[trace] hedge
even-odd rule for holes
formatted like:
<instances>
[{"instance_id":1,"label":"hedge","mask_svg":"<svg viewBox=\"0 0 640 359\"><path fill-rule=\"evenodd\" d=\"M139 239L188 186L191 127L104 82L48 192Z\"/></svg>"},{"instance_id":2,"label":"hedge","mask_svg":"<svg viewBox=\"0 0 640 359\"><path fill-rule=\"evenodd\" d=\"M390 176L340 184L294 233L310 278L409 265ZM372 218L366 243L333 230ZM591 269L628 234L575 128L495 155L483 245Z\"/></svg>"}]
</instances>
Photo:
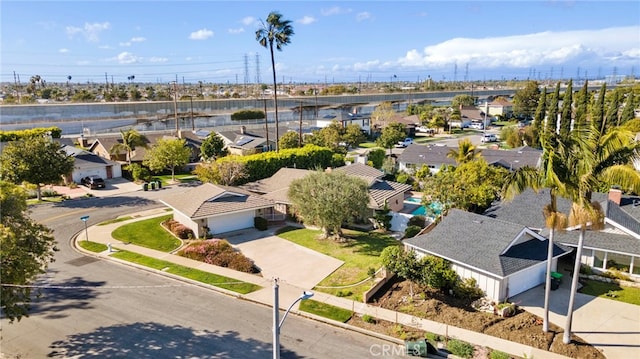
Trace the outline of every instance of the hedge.
<instances>
[{"instance_id":1,"label":"hedge","mask_svg":"<svg viewBox=\"0 0 640 359\"><path fill-rule=\"evenodd\" d=\"M4 142L15 141L21 140L29 138L40 137L45 135L50 134L52 138L60 138L62 131L59 127L50 127L48 128L37 128L20 130L4 131L0 131L0 142Z\"/></svg>"},{"instance_id":2,"label":"hedge","mask_svg":"<svg viewBox=\"0 0 640 359\"><path fill-rule=\"evenodd\" d=\"M236 121L246 120L259 119L264 119L265 115L264 111L260 110L241 110L231 114L231 120Z\"/></svg>"}]
</instances>

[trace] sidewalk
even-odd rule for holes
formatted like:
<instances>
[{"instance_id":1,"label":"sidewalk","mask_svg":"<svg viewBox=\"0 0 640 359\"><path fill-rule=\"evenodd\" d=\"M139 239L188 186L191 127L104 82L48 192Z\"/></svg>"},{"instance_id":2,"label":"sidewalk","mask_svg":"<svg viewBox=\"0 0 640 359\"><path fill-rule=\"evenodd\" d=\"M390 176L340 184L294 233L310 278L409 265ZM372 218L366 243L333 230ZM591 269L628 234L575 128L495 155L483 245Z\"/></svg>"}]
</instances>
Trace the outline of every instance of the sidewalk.
<instances>
[{"instance_id":1,"label":"sidewalk","mask_svg":"<svg viewBox=\"0 0 640 359\"><path fill-rule=\"evenodd\" d=\"M492 348L513 355L540 358L567 358L560 355L514 342L432 321L339 297L320 292L315 292L313 299L317 301L347 309L359 315L367 314L379 319L409 326L440 335ZM120 226L136 221L166 215L166 211L162 208L136 213L134 219L100 226L95 225L88 228L87 232L89 240L151 257L258 285L263 288L245 295L181 278L183 280L195 284L205 286L225 294L262 304L268 306L272 306L274 301L273 284L273 278L266 278L200 262L172 254L118 241L111 236L111 232ZM380 338L399 345L403 345L403 341L398 339L299 311L297 304L290 312L336 326L342 327ZM282 310L286 310L289 304L294 302L306 290L311 288L301 288L286 282L279 281L279 302ZM78 250L84 253L131 265L163 275L176 277L167 273L111 258L108 250L97 254L85 251L77 245ZM81 231L76 238L76 241L86 240L85 231Z\"/></svg>"}]
</instances>

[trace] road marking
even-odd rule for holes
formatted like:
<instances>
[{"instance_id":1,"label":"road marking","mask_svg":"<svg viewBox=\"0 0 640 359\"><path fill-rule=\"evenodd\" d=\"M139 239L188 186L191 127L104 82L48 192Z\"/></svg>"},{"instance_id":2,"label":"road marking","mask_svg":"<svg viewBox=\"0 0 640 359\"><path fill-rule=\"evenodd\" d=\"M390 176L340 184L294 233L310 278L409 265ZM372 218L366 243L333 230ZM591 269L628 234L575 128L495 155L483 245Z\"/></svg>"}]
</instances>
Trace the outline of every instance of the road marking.
<instances>
[{"instance_id":1,"label":"road marking","mask_svg":"<svg viewBox=\"0 0 640 359\"><path fill-rule=\"evenodd\" d=\"M71 212L64 214L59 215L52 217L50 217L40 221L37 222L41 223L44 223L52 221L65 217L69 216L76 215L79 213L86 213L87 211L87 209L81 209L83 210L79 210Z\"/></svg>"}]
</instances>

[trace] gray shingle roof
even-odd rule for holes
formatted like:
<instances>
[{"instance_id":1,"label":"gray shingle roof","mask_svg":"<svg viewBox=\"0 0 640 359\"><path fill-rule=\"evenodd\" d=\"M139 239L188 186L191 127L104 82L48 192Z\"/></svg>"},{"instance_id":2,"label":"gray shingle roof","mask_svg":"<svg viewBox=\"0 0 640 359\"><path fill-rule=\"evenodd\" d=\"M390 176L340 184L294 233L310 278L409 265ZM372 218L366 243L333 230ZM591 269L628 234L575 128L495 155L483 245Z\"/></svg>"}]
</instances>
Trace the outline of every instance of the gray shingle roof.
<instances>
[{"instance_id":1,"label":"gray shingle roof","mask_svg":"<svg viewBox=\"0 0 640 359\"><path fill-rule=\"evenodd\" d=\"M310 170L290 168L281 168L271 177L248 183L241 187L247 190L256 193L264 194L288 188L293 180L305 177L307 175L312 172Z\"/></svg>"},{"instance_id":2,"label":"gray shingle roof","mask_svg":"<svg viewBox=\"0 0 640 359\"><path fill-rule=\"evenodd\" d=\"M426 234L405 240L405 243L454 262L460 263L500 277L504 277L545 260L546 256L547 240L541 240L535 237L525 226L495 219L485 216L471 213L456 209L452 209L435 228ZM554 256L566 253L567 249L557 245L554 249ZM511 243L519 238L519 243L510 247Z\"/></svg>"},{"instance_id":3,"label":"gray shingle roof","mask_svg":"<svg viewBox=\"0 0 640 359\"><path fill-rule=\"evenodd\" d=\"M524 166L537 167L543 151L524 146L522 147L509 150L500 150L484 148L480 150L480 155L490 164L494 164L514 170ZM413 144L408 146L398 158L398 161L407 164L417 165L419 166L423 164L432 165L439 167L443 164L450 165L456 165L455 159L446 157L451 150L458 150L458 147L440 146L435 145L427 146Z\"/></svg>"},{"instance_id":4,"label":"gray shingle roof","mask_svg":"<svg viewBox=\"0 0 640 359\"><path fill-rule=\"evenodd\" d=\"M634 237L626 234L618 233L612 230L604 231L590 231L588 230L585 235L584 240L583 247L587 248L612 251L632 254L640 256L640 239ZM555 233L554 241L568 245L577 246L579 238L579 230L573 230L571 231L559 231Z\"/></svg>"},{"instance_id":5,"label":"gray shingle roof","mask_svg":"<svg viewBox=\"0 0 640 359\"><path fill-rule=\"evenodd\" d=\"M183 193L168 196L161 201L178 211L183 213L193 219L210 217L218 215L249 210L253 209L268 208L273 206L273 201L239 188L215 185L210 183L206 183L193 188Z\"/></svg>"},{"instance_id":6,"label":"gray shingle roof","mask_svg":"<svg viewBox=\"0 0 640 359\"><path fill-rule=\"evenodd\" d=\"M385 173L373 167L364 164L358 163L353 163L348 165L347 165L334 169L337 171L342 171L348 175L366 177L382 178Z\"/></svg>"}]
</instances>

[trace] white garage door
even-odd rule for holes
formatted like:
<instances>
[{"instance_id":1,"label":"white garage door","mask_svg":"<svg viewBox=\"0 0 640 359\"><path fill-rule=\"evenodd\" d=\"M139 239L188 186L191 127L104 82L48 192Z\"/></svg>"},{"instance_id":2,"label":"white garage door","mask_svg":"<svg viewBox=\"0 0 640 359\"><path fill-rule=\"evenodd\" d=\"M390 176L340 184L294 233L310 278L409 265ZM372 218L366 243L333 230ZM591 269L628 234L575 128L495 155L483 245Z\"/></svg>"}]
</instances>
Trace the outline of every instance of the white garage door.
<instances>
[{"instance_id":1,"label":"white garage door","mask_svg":"<svg viewBox=\"0 0 640 359\"><path fill-rule=\"evenodd\" d=\"M105 179L107 178L106 174L106 168L102 167L103 168L96 168L90 169L78 170L73 173L73 178L74 182L80 183L81 179L88 176L97 176L102 178Z\"/></svg>"},{"instance_id":2,"label":"white garage door","mask_svg":"<svg viewBox=\"0 0 640 359\"><path fill-rule=\"evenodd\" d=\"M508 290L507 297L511 297L534 287L544 282L544 276L546 269L546 262L541 263L519 272L515 273L508 277Z\"/></svg>"},{"instance_id":3,"label":"white garage door","mask_svg":"<svg viewBox=\"0 0 640 359\"><path fill-rule=\"evenodd\" d=\"M216 234L247 228L254 227L254 218L255 214L253 210L251 211L220 216L214 218L209 220L208 226L211 233Z\"/></svg>"}]
</instances>

